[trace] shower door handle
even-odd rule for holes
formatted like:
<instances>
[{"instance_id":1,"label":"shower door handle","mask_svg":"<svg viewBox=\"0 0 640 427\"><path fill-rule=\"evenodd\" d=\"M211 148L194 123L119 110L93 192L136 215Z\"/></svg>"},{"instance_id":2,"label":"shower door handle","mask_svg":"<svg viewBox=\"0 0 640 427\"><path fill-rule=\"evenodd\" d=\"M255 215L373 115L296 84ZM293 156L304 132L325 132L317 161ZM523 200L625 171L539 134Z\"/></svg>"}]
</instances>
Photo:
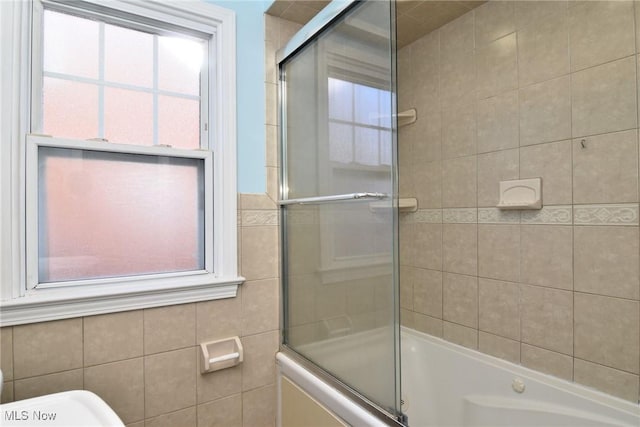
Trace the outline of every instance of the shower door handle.
<instances>
[{"instance_id":1,"label":"shower door handle","mask_svg":"<svg viewBox=\"0 0 640 427\"><path fill-rule=\"evenodd\" d=\"M318 204L326 202L345 201L355 201L378 200L385 199L389 197L387 193L367 192L362 192L358 193L353 193L337 195L312 197L282 200L277 201L280 206L297 204L301 205L314 204Z\"/></svg>"}]
</instances>

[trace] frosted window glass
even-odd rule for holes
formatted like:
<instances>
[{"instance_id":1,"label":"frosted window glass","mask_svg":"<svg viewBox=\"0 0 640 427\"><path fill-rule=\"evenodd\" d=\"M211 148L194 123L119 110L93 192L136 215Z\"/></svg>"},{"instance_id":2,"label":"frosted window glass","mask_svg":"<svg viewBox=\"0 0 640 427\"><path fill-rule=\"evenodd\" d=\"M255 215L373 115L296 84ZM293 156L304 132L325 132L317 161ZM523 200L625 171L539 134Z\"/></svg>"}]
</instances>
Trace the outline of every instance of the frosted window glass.
<instances>
[{"instance_id":1,"label":"frosted window glass","mask_svg":"<svg viewBox=\"0 0 640 427\"><path fill-rule=\"evenodd\" d=\"M188 149L198 149L200 146L199 132L200 120L200 101L166 96L159 96L159 144L171 145L172 147Z\"/></svg>"},{"instance_id":2,"label":"frosted window glass","mask_svg":"<svg viewBox=\"0 0 640 427\"><path fill-rule=\"evenodd\" d=\"M112 25L105 25L105 77L107 81L146 87L153 87L153 35Z\"/></svg>"},{"instance_id":3,"label":"frosted window glass","mask_svg":"<svg viewBox=\"0 0 640 427\"><path fill-rule=\"evenodd\" d=\"M391 131L380 131L380 163L384 165L390 166L392 161L392 138Z\"/></svg>"},{"instance_id":4,"label":"frosted window glass","mask_svg":"<svg viewBox=\"0 0 640 427\"><path fill-rule=\"evenodd\" d=\"M203 231L203 161L199 159L187 159L54 148L39 147L39 278L41 282L61 281L182 271L200 270L204 268Z\"/></svg>"},{"instance_id":5,"label":"frosted window glass","mask_svg":"<svg viewBox=\"0 0 640 427\"><path fill-rule=\"evenodd\" d=\"M330 130L330 160L343 163L351 163L353 160L353 126L337 123L333 123L329 122Z\"/></svg>"},{"instance_id":6,"label":"frosted window glass","mask_svg":"<svg viewBox=\"0 0 640 427\"><path fill-rule=\"evenodd\" d=\"M363 124L374 125L378 125L381 112L379 107L378 96L381 91L372 87L360 85L354 85L355 93L355 114L356 112L355 122Z\"/></svg>"},{"instance_id":7,"label":"frosted window glass","mask_svg":"<svg viewBox=\"0 0 640 427\"><path fill-rule=\"evenodd\" d=\"M86 139L98 137L98 87L93 85L46 77L43 80L43 133L63 137Z\"/></svg>"},{"instance_id":8,"label":"frosted window glass","mask_svg":"<svg viewBox=\"0 0 640 427\"><path fill-rule=\"evenodd\" d=\"M176 37L158 37L158 58L159 88L162 90L175 92L183 94L200 95L200 74L205 53L205 43Z\"/></svg>"},{"instance_id":9,"label":"frosted window glass","mask_svg":"<svg viewBox=\"0 0 640 427\"><path fill-rule=\"evenodd\" d=\"M104 91L105 95L105 137L109 142L142 145L153 145L153 95L148 93L106 87Z\"/></svg>"},{"instance_id":10,"label":"frosted window glass","mask_svg":"<svg viewBox=\"0 0 640 427\"><path fill-rule=\"evenodd\" d=\"M355 162L360 164L371 165L379 165L378 148L378 130L374 129L359 127L355 127Z\"/></svg>"},{"instance_id":11,"label":"frosted window glass","mask_svg":"<svg viewBox=\"0 0 640 427\"><path fill-rule=\"evenodd\" d=\"M62 73L91 78L98 78L99 26L98 22L46 10L44 14L44 22L43 47L44 51L43 62L44 71Z\"/></svg>"},{"instance_id":12,"label":"frosted window glass","mask_svg":"<svg viewBox=\"0 0 640 427\"><path fill-rule=\"evenodd\" d=\"M351 121L353 120L353 84L339 79L329 78L328 80L329 96L329 118L338 120Z\"/></svg>"}]
</instances>

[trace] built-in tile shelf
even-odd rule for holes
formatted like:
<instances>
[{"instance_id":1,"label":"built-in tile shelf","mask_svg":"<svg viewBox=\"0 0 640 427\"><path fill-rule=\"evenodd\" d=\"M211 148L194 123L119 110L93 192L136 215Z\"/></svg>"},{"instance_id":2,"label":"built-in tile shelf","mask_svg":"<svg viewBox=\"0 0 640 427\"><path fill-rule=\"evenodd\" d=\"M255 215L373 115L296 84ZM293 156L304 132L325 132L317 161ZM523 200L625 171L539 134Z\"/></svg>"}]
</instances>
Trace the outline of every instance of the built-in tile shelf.
<instances>
[{"instance_id":1,"label":"built-in tile shelf","mask_svg":"<svg viewBox=\"0 0 640 427\"><path fill-rule=\"evenodd\" d=\"M416 198L399 198L398 201L398 210L403 213L408 212L416 212L418 208L418 202ZM381 202L374 202L369 204L370 211L375 213L377 211L388 209L392 208L392 201L383 201Z\"/></svg>"}]
</instances>

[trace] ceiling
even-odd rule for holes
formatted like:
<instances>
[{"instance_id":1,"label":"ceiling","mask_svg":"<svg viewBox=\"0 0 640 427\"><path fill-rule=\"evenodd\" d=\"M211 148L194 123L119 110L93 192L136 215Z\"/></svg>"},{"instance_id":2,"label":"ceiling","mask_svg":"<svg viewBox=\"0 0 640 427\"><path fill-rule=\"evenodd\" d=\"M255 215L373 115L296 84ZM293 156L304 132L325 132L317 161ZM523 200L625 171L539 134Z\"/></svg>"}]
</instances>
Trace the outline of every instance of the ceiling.
<instances>
[{"instance_id":1,"label":"ceiling","mask_svg":"<svg viewBox=\"0 0 640 427\"><path fill-rule=\"evenodd\" d=\"M454 0L444 1L422 0L398 0L396 4L397 16L397 38L398 48L402 48L416 40L486 2L487 1L470 1ZM280 17L304 25L331 1L315 0L276 0L267 11L269 15Z\"/></svg>"}]
</instances>

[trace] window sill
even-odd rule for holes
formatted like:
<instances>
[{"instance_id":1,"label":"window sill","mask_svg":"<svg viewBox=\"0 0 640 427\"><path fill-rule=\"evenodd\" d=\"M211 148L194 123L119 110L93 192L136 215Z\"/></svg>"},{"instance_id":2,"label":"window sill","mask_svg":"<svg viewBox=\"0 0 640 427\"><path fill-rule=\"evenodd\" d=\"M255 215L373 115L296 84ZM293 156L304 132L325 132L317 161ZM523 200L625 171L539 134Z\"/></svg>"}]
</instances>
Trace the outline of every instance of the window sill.
<instances>
[{"instance_id":1,"label":"window sill","mask_svg":"<svg viewBox=\"0 0 640 427\"><path fill-rule=\"evenodd\" d=\"M93 289L47 289L32 291L25 296L0 302L0 327L40 322L132 310L218 299L231 298L236 296L238 286L245 281L243 277L234 277L212 278L206 275L198 279L182 279L180 284L159 287L151 290L143 287L117 292L100 292Z\"/></svg>"}]
</instances>

